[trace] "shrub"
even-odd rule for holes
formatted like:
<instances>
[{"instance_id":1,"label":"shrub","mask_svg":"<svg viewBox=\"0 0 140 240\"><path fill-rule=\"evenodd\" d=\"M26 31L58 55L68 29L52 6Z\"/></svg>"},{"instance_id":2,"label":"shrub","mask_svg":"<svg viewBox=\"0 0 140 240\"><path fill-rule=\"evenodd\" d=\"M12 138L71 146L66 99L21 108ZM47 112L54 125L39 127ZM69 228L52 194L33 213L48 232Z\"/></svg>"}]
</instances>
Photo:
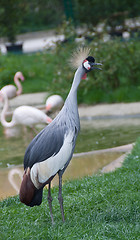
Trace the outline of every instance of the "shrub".
<instances>
[{"instance_id":1,"label":"shrub","mask_svg":"<svg viewBox=\"0 0 140 240\"><path fill-rule=\"evenodd\" d=\"M16 36L19 32L20 25L23 12L22 11L22 4L21 0L1 0L0 11L0 20L1 36L5 36L9 42L14 43L16 40Z\"/></svg>"},{"instance_id":2,"label":"shrub","mask_svg":"<svg viewBox=\"0 0 140 240\"><path fill-rule=\"evenodd\" d=\"M119 40L115 40L107 42L98 41L96 39L87 45L92 48L92 54L95 58L97 62L103 62L102 71L92 71L88 76L88 81L81 81L78 91L78 97L79 103L86 103L91 104L99 102L122 102L139 101L140 97L139 93L140 87L139 81L140 77L140 61L139 57L140 53L140 42L135 40L127 42L124 42ZM76 47L76 44L72 42L68 43L59 44L55 50L45 52L31 55L17 55L0 56L0 71L1 87L11 82L16 71L22 71L26 79L23 84L23 93L31 92L48 91L52 94L56 93L62 95L64 100L70 89L74 74L74 71L68 66L68 60L72 52Z\"/></svg>"}]
</instances>

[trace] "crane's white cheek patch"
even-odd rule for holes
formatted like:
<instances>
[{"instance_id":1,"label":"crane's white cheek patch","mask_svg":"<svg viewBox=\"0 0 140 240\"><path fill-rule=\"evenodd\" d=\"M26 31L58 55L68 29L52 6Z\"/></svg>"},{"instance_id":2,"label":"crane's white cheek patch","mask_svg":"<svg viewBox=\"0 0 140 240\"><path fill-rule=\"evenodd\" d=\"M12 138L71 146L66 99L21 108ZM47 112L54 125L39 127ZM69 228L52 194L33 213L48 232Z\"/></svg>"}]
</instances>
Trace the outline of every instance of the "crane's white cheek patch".
<instances>
[{"instance_id":1,"label":"crane's white cheek patch","mask_svg":"<svg viewBox=\"0 0 140 240\"><path fill-rule=\"evenodd\" d=\"M44 183L52 176L56 174L59 170L63 169L64 166L71 156L73 146L72 142L74 135L71 131L66 137L65 136L64 142L60 150L56 155L52 156L44 161L42 162L36 163L31 169L31 179L37 189L38 188L40 187L40 183Z\"/></svg>"},{"instance_id":2,"label":"crane's white cheek patch","mask_svg":"<svg viewBox=\"0 0 140 240\"><path fill-rule=\"evenodd\" d=\"M86 69L89 70L90 70L91 66L89 64L87 60L86 60L83 64Z\"/></svg>"}]
</instances>

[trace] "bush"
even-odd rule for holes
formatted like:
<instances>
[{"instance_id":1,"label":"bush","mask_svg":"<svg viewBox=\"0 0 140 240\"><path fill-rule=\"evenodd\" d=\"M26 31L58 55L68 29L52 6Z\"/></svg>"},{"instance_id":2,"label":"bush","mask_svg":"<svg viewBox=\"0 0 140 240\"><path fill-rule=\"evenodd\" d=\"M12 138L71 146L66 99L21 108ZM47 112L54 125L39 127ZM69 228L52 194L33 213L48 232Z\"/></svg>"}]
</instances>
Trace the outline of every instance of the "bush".
<instances>
[{"instance_id":1,"label":"bush","mask_svg":"<svg viewBox=\"0 0 140 240\"><path fill-rule=\"evenodd\" d=\"M20 25L22 20L22 14L25 14L21 11L23 11L22 5L22 1L20 0L11 0L5 1L7 0L1 0L0 11L0 20L1 36L7 37L7 40L12 43L14 43L16 40L16 36L19 32Z\"/></svg>"},{"instance_id":2,"label":"bush","mask_svg":"<svg viewBox=\"0 0 140 240\"><path fill-rule=\"evenodd\" d=\"M140 99L139 95L140 85L139 86L140 72L139 66L140 64L140 60L139 56L140 52L140 42L135 40L127 42L115 39L117 40L110 41L105 43L101 41L96 41L96 39L91 42L90 46L93 54L97 62L103 62L102 71L93 71L89 76L89 80L88 84L82 80L80 91L80 96L82 93L82 99L85 95L86 102L118 102L122 101L129 102L134 100L139 101ZM94 94L98 95L96 100L95 98L96 96ZM90 80L94 78L96 80Z\"/></svg>"},{"instance_id":3,"label":"bush","mask_svg":"<svg viewBox=\"0 0 140 240\"><path fill-rule=\"evenodd\" d=\"M102 71L96 70L88 74L88 81L81 81L78 91L78 97L79 103L84 103L91 104L101 102L122 102L139 101L140 97L139 93L140 87L139 83L140 75L140 61L139 57L140 53L140 42L135 40L127 42L117 40L106 42L96 41L96 39L87 45L92 48L92 54L95 58L97 62L103 62ZM74 71L69 67L68 62L72 51L76 48L76 44L70 42L68 43L59 44L55 50L31 55L14 55L0 56L0 71L1 87L11 82L16 71L22 71L26 78L23 84L23 92L26 93L31 92L48 91L52 94L56 93L61 95L65 99L70 89L74 74Z\"/></svg>"},{"instance_id":4,"label":"bush","mask_svg":"<svg viewBox=\"0 0 140 240\"><path fill-rule=\"evenodd\" d=\"M86 23L89 27L89 23L93 25L97 24L101 21L107 20L110 24L120 25L124 20L126 16L130 18L131 17L135 17L139 16L140 10L140 5L138 0L134 1L122 0L113 1L107 0L106 1L102 0L98 1L99 0L92 0L88 1L80 0L73 0L74 2L75 17L77 18L80 23ZM113 20L111 21L108 20Z\"/></svg>"},{"instance_id":5,"label":"bush","mask_svg":"<svg viewBox=\"0 0 140 240\"><path fill-rule=\"evenodd\" d=\"M62 22L63 16L63 9L62 2L59 0L40 0L35 1L31 0L32 1L25 0L23 3L25 11L24 15L22 16L23 22L22 26L21 27L21 32L23 32L36 31L50 28L55 26L55 27Z\"/></svg>"}]
</instances>

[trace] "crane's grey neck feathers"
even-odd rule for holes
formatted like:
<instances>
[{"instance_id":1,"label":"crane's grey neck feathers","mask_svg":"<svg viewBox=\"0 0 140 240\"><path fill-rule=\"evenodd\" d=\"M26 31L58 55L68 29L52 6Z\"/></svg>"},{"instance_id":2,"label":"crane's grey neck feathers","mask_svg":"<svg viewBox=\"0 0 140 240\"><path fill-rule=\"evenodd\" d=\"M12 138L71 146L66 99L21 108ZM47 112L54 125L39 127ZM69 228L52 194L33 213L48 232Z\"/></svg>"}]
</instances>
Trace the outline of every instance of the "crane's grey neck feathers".
<instances>
[{"instance_id":1,"label":"crane's grey neck feathers","mask_svg":"<svg viewBox=\"0 0 140 240\"><path fill-rule=\"evenodd\" d=\"M75 97L76 104L77 102L77 90L81 80L86 71L85 70L82 65L83 61L88 57L90 53L90 49L86 47L80 47L76 49L77 50L73 52L72 56L69 61L70 66L75 69L77 69L75 73L74 78L71 89L69 93L67 98L69 98L72 94L72 97Z\"/></svg>"},{"instance_id":2,"label":"crane's grey neck feathers","mask_svg":"<svg viewBox=\"0 0 140 240\"><path fill-rule=\"evenodd\" d=\"M68 97L69 97L74 94L76 94L76 98L77 96L77 90L83 76L85 74L85 70L81 64L80 68L79 66L77 70L75 73L71 89L68 95Z\"/></svg>"}]
</instances>

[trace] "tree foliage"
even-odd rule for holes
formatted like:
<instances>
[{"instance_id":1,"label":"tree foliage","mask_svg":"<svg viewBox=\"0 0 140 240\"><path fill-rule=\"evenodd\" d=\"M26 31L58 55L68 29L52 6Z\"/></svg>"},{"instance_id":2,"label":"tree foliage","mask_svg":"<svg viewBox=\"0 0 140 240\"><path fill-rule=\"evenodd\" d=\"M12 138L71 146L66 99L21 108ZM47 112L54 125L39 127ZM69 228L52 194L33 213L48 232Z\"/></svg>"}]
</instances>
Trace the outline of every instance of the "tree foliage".
<instances>
[{"instance_id":1,"label":"tree foliage","mask_svg":"<svg viewBox=\"0 0 140 240\"><path fill-rule=\"evenodd\" d=\"M88 27L93 26L100 22L105 21L109 25L113 27L120 24L123 24L125 18L130 18L136 17L140 15L140 5L138 0L131 1L129 0L119 0L115 1L111 0L91 0L87 1L81 0L32 0L28 1L28 0L23 1L19 0L1 0L0 5L0 20L1 36L7 36L11 41L15 41L15 35L19 32L26 32L33 31L50 28L51 27L56 27L63 22L64 16L67 18L71 17L75 25L87 24ZM20 24L20 29L18 28Z\"/></svg>"},{"instance_id":2,"label":"tree foliage","mask_svg":"<svg viewBox=\"0 0 140 240\"><path fill-rule=\"evenodd\" d=\"M5 1L7 0L1 0L0 5L0 27L1 31L0 35L2 36L6 36L9 41L13 43L16 39L16 34L20 33L19 32L20 25L22 21L22 4L21 0L11 0Z\"/></svg>"},{"instance_id":3,"label":"tree foliage","mask_svg":"<svg viewBox=\"0 0 140 240\"><path fill-rule=\"evenodd\" d=\"M24 25L22 27L22 31L32 31L37 30L42 28L46 28L54 27L54 25L57 25L61 23L62 22L63 14L63 8L62 1L60 0L36 0L37 1L30 0L32 1L25 0L24 3L24 10L23 21Z\"/></svg>"},{"instance_id":4,"label":"tree foliage","mask_svg":"<svg viewBox=\"0 0 140 240\"><path fill-rule=\"evenodd\" d=\"M75 12L77 20L81 23L93 24L93 25L98 23L107 19L109 22L113 19L119 23L123 21L127 14L127 17L135 17L140 15L140 5L138 0L130 1L132 0L116 0L118 1L109 0L103 1L105 0L92 0L88 1L80 0L74 0Z\"/></svg>"}]
</instances>

